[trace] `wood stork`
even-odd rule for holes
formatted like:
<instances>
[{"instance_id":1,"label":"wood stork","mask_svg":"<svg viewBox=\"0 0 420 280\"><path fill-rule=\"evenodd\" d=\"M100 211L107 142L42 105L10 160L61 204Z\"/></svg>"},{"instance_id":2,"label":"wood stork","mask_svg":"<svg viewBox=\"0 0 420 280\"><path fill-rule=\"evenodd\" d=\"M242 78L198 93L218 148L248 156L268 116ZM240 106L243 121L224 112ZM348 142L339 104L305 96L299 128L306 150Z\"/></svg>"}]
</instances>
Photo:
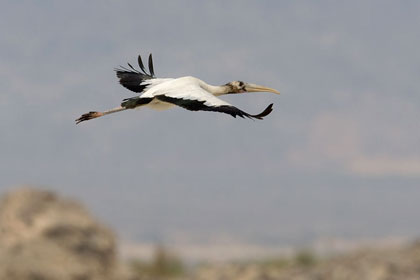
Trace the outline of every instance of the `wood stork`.
<instances>
[{"instance_id":1,"label":"wood stork","mask_svg":"<svg viewBox=\"0 0 420 280\"><path fill-rule=\"evenodd\" d=\"M267 87L240 81L233 81L224 85L218 86L212 86L199 79L189 76L178 78L155 78L151 53L148 60L149 72L147 74L140 55L138 58L138 63L141 70L137 70L128 62L129 68L123 67L114 69L121 85L134 92L140 93L140 95L123 100L120 106L110 110L101 112L93 111L81 115L75 122L78 123L88 120L124 110L137 108L141 106L148 106L155 109L166 109L176 105L191 111L212 111L225 113L233 116L261 119L271 113L273 104L270 104L262 113L255 115L251 115L220 99L216 96L227 94L236 94L248 92L270 92L280 94L277 90Z\"/></svg>"}]
</instances>

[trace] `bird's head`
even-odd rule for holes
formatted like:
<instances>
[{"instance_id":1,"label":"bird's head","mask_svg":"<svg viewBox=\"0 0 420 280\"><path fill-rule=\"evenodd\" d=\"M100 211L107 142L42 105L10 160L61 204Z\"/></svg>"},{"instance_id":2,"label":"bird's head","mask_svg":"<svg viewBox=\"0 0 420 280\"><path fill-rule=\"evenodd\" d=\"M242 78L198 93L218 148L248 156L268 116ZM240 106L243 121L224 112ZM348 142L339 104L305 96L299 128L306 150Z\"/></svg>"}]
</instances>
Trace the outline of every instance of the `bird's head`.
<instances>
[{"instance_id":1,"label":"bird's head","mask_svg":"<svg viewBox=\"0 0 420 280\"><path fill-rule=\"evenodd\" d=\"M267 87L254 84L248 83L241 81L233 81L225 85L229 87L229 93L235 94L235 93L256 92L270 92L278 94L280 94L280 92L272 88Z\"/></svg>"}]
</instances>

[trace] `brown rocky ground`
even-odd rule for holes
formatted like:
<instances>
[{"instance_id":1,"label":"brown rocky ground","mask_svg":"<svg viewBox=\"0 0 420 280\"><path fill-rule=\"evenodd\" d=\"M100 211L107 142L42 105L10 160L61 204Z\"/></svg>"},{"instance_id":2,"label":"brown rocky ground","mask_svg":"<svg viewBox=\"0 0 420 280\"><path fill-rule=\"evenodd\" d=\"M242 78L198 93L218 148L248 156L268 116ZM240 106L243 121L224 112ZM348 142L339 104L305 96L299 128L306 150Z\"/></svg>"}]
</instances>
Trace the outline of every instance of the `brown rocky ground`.
<instances>
[{"instance_id":1,"label":"brown rocky ground","mask_svg":"<svg viewBox=\"0 0 420 280\"><path fill-rule=\"evenodd\" d=\"M124 274L117 261L116 256L115 238L112 231L92 218L83 206L72 200L61 198L51 192L28 189L22 189L4 195L0 202L0 280L59 280L122 279Z\"/></svg>"},{"instance_id":2,"label":"brown rocky ground","mask_svg":"<svg viewBox=\"0 0 420 280\"><path fill-rule=\"evenodd\" d=\"M312 255L301 255L294 258L282 258L270 260L245 263L202 267L203 268L197 269L193 278L198 280L217 279L234 279L251 280L262 279L266 280L275 279L281 280L285 279L308 280L320 280L324 279L339 280L409 280L420 279L420 242L415 242L402 248L384 249L365 249L343 255L328 258L320 259Z\"/></svg>"}]
</instances>

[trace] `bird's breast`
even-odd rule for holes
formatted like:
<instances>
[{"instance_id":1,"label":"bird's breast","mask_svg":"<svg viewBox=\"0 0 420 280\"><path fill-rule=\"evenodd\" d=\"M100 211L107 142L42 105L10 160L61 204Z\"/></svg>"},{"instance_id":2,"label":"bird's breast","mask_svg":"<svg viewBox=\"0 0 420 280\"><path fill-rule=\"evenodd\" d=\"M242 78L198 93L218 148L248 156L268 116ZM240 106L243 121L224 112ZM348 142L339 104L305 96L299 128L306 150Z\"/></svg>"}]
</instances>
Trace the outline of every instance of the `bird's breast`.
<instances>
[{"instance_id":1,"label":"bird's breast","mask_svg":"<svg viewBox=\"0 0 420 280\"><path fill-rule=\"evenodd\" d=\"M165 110L171 108L175 106L174 104L160 101L161 100L154 99L146 106L148 107L155 110Z\"/></svg>"}]
</instances>

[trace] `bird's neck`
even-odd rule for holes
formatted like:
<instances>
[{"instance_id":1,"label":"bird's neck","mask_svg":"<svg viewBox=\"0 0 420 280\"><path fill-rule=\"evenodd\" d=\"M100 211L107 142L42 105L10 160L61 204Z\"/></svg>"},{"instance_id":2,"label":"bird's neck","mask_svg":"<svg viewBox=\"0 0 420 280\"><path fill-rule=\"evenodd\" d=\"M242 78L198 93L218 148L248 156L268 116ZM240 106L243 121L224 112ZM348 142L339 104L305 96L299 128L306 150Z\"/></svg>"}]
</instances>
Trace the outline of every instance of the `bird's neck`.
<instances>
[{"instance_id":1,"label":"bird's neck","mask_svg":"<svg viewBox=\"0 0 420 280\"><path fill-rule=\"evenodd\" d=\"M225 94L229 93L230 89L230 87L225 85L220 86L216 86L210 85L206 83L203 82L201 85L202 88L216 96L224 95Z\"/></svg>"}]
</instances>

